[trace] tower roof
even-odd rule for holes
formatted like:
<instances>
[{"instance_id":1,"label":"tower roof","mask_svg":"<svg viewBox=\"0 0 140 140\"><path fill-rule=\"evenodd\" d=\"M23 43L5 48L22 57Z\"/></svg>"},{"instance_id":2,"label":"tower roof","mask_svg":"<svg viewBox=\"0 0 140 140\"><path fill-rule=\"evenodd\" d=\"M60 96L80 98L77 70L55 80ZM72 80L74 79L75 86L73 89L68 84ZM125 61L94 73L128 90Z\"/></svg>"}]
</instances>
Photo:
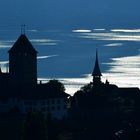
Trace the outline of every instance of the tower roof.
<instances>
[{"instance_id":1,"label":"tower roof","mask_svg":"<svg viewBox=\"0 0 140 140\"><path fill-rule=\"evenodd\" d=\"M14 44L12 48L7 52L11 53L16 52L31 53L37 53L37 52L34 48L31 43L28 39L24 34L21 34L20 36Z\"/></svg>"},{"instance_id":2,"label":"tower roof","mask_svg":"<svg viewBox=\"0 0 140 140\"><path fill-rule=\"evenodd\" d=\"M99 65L98 58L98 52L96 48L96 58L94 68L92 74L92 76L102 76Z\"/></svg>"}]
</instances>

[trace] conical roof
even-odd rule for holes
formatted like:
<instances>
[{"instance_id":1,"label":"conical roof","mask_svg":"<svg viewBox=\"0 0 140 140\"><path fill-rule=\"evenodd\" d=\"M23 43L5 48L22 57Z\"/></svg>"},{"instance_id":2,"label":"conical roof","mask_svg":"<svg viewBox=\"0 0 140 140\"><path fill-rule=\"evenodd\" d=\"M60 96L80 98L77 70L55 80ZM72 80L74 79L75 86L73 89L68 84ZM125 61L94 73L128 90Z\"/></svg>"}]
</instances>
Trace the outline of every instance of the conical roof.
<instances>
[{"instance_id":1,"label":"conical roof","mask_svg":"<svg viewBox=\"0 0 140 140\"><path fill-rule=\"evenodd\" d=\"M14 44L12 48L7 52L11 53L15 52L14 53L16 52L29 53L37 53L37 52L34 48L31 43L28 39L24 34L21 34L20 36Z\"/></svg>"},{"instance_id":2,"label":"conical roof","mask_svg":"<svg viewBox=\"0 0 140 140\"><path fill-rule=\"evenodd\" d=\"M98 58L98 52L96 48L96 58L94 67L93 71L92 76L102 76L99 65Z\"/></svg>"}]
</instances>

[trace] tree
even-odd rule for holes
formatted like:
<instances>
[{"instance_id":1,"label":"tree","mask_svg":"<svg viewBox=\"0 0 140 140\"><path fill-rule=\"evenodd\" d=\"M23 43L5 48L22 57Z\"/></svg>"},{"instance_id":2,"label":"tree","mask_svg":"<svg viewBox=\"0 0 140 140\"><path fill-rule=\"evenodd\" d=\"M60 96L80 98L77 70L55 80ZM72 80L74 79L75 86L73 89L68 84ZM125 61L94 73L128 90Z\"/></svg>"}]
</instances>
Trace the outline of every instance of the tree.
<instances>
[{"instance_id":1,"label":"tree","mask_svg":"<svg viewBox=\"0 0 140 140\"><path fill-rule=\"evenodd\" d=\"M63 84L57 80L51 80L47 83L48 89L52 92L58 92L58 93L66 91L65 90L65 88Z\"/></svg>"},{"instance_id":2,"label":"tree","mask_svg":"<svg viewBox=\"0 0 140 140\"><path fill-rule=\"evenodd\" d=\"M93 85L94 84L90 83L86 85L82 87L81 86L81 91L84 91L82 92L87 93L92 92L93 86Z\"/></svg>"}]
</instances>

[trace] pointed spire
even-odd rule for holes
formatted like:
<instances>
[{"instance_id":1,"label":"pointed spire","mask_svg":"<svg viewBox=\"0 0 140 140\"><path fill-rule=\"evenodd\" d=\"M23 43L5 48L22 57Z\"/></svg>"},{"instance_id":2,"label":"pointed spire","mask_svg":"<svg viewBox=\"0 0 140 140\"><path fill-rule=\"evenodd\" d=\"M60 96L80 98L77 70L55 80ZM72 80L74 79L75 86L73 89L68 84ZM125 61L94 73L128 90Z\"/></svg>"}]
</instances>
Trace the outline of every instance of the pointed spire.
<instances>
[{"instance_id":1,"label":"pointed spire","mask_svg":"<svg viewBox=\"0 0 140 140\"><path fill-rule=\"evenodd\" d=\"M99 65L98 58L98 51L96 48L96 57L94 69L92 74L93 78L93 85L96 86L100 85L102 83L101 80L101 76L102 76Z\"/></svg>"},{"instance_id":2,"label":"pointed spire","mask_svg":"<svg viewBox=\"0 0 140 140\"><path fill-rule=\"evenodd\" d=\"M96 48L96 57L94 69L92 75L94 77L98 77L102 76L99 65L98 58L98 50Z\"/></svg>"}]
</instances>

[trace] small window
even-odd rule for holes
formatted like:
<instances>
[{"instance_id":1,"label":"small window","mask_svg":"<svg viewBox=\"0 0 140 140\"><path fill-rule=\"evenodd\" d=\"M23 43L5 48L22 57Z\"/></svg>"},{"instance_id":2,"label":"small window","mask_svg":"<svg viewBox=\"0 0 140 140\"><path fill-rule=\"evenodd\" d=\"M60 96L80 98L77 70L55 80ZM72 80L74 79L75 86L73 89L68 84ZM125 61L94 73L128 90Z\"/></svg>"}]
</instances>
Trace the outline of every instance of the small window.
<instances>
[{"instance_id":1,"label":"small window","mask_svg":"<svg viewBox=\"0 0 140 140\"><path fill-rule=\"evenodd\" d=\"M33 102L31 101L24 101L24 104L30 106L34 105L33 104Z\"/></svg>"},{"instance_id":2,"label":"small window","mask_svg":"<svg viewBox=\"0 0 140 140\"><path fill-rule=\"evenodd\" d=\"M45 105L45 101L42 101L41 105Z\"/></svg>"},{"instance_id":3,"label":"small window","mask_svg":"<svg viewBox=\"0 0 140 140\"><path fill-rule=\"evenodd\" d=\"M57 110L60 110L60 106L57 106Z\"/></svg>"},{"instance_id":4,"label":"small window","mask_svg":"<svg viewBox=\"0 0 140 140\"><path fill-rule=\"evenodd\" d=\"M52 104L55 104L55 100L52 100Z\"/></svg>"},{"instance_id":5,"label":"small window","mask_svg":"<svg viewBox=\"0 0 140 140\"><path fill-rule=\"evenodd\" d=\"M45 107L43 107L42 106L41 111L45 112Z\"/></svg>"},{"instance_id":6,"label":"small window","mask_svg":"<svg viewBox=\"0 0 140 140\"><path fill-rule=\"evenodd\" d=\"M68 107L65 105L62 107L65 109Z\"/></svg>"},{"instance_id":7,"label":"small window","mask_svg":"<svg viewBox=\"0 0 140 140\"><path fill-rule=\"evenodd\" d=\"M48 101L47 99L47 105L51 104L50 103L49 99Z\"/></svg>"},{"instance_id":8,"label":"small window","mask_svg":"<svg viewBox=\"0 0 140 140\"><path fill-rule=\"evenodd\" d=\"M57 103L60 104L60 100L58 98Z\"/></svg>"},{"instance_id":9,"label":"small window","mask_svg":"<svg viewBox=\"0 0 140 140\"><path fill-rule=\"evenodd\" d=\"M26 107L26 112L31 112L32 110L32 108L30 107Z\"/></svg>"},{"instance_id":10,"label":"small window","mask_svg":"<svg viewBox=\"0 0 140 140\"><path fill-rule=\"evenodd\" d=\"M47 111L50 111L50 107L47 107Z\"/></svg>"}]
</instances>

